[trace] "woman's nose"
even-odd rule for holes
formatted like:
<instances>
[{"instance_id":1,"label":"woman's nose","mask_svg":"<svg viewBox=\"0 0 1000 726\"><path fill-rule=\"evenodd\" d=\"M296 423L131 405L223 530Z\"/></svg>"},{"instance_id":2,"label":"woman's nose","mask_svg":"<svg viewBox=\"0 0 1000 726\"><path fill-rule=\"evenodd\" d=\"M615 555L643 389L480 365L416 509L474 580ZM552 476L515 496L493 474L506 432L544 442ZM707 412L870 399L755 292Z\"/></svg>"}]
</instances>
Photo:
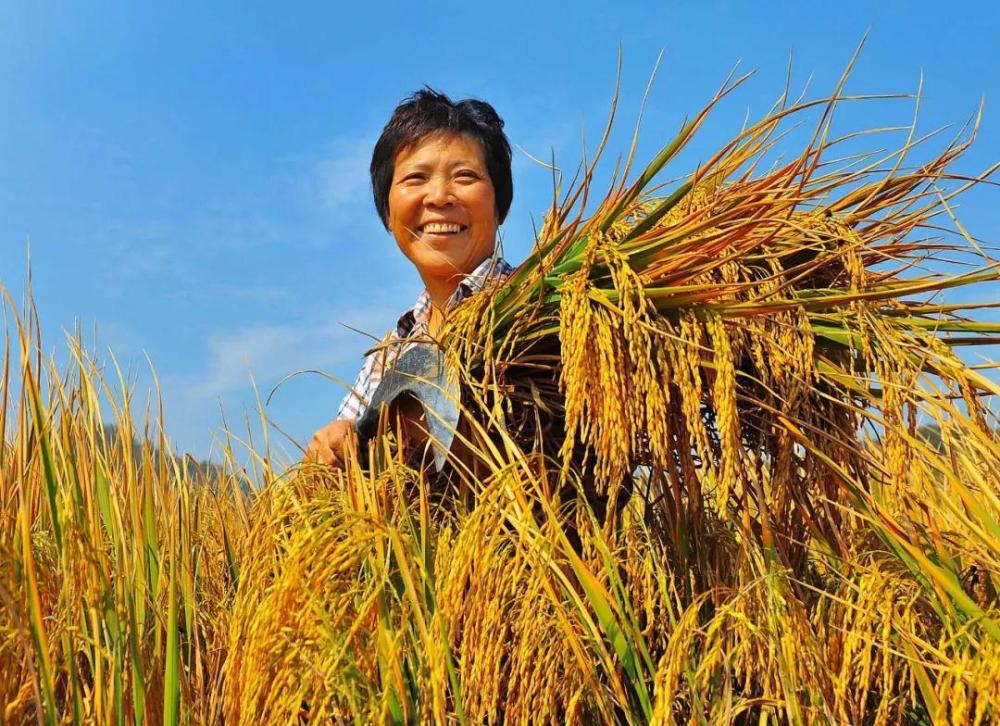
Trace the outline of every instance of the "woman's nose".
<instances>
[{"instance_id":1,"label":"woman's nose","mask_svg":"<svg viewBox=\"0 0 1000 726\"><path fill-rule=\"evenodd\" d=\"M427 192L425 198L426 203L433 206L444 206L451 203L454 199L448 180L440 178L432 178L428 183Z\"/></svg>"}]
</instances>

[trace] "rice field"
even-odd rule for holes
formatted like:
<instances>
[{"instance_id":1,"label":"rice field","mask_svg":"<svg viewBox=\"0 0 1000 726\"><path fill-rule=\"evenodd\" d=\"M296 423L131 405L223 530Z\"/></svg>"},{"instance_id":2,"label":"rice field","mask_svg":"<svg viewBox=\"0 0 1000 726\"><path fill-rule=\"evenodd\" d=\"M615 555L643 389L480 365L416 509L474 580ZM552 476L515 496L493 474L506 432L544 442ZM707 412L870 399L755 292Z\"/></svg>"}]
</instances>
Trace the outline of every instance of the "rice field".
<instances>
[{"instance_id":1,"label":"rice field","mask_svg":"<svg viewBox=\"0 0 1000 726\"><path fill-rule=\"evenodd\" d=\"M602 197L595 189L595 158L555 197L531 256L508 281L469 300L449 320L442 345L462 384L464 414L447 468L439 473L387 417L370 447L354 452L344 470L279 461L263 438L243 444L233 435L220 466L201 469L170 454L158 408L139 418L124 374L70 338L62 368L42 353L36 316L7 299L0 400L0 723L822 723L853 724L992 723L1000 719L1000 440L993 378L957 353L961 346L996 343L1000 325L977 319L976 304L945 304L939 293L968 285L985 292L981 308L996 304L998 265L954 216L955 198L990 174L968 177L952 171L975 128L918 164L907 158L924 140L913 129L901 148L842 158L832 110L851 100L838 85L828 97L802 101L783 93L770 111L670 188L652 183L741 81L731 77L646 167L634 172L628 150ZM778 162L769 156L787 124L810 110L820 113L814 136L797 157Z\"/></svg>"}]
</instances>

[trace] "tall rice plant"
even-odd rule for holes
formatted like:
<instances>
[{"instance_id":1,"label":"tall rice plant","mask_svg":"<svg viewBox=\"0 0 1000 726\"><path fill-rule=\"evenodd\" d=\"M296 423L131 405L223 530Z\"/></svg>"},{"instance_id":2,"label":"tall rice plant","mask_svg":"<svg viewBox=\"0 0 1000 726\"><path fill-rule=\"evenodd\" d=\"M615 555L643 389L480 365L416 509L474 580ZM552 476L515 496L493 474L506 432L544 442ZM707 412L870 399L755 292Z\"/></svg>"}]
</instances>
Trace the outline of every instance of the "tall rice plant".
<instances>
[{"instance_id":1,"label":"tall rice plant","mask_svg":"<svg viewBox=\"0 0 1000 726\"><path fill-rule=\"evenodd\" d=\"M117 365L100 366L83 351L79 336L68 338L68 365L62 370L43 354L33 309L20 318L9 304L1 378L0 431L4 431L0 461L0 723L149 723L208 722L219 719L219 676L225 656L226 603L234 587L232 542L241 539L249 504L236 477L215 475L211 480L169 453L160 418L134 419L131 389Z\"/></svg>"}]
</instances>

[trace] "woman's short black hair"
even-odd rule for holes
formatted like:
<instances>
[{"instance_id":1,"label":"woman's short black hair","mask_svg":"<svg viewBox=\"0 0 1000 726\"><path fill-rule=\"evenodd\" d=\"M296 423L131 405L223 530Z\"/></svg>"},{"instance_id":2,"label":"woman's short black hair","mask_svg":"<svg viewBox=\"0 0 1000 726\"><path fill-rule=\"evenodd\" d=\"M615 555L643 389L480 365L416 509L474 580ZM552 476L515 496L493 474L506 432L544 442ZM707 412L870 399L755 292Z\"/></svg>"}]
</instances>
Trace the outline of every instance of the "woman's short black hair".
<instances>
[{"instance_id":1,"label":"woman's short black hair","mask_svg":"<svg viewBox=\"0 0 1000 726\"><path fill-rule=\"evenodd\" d=\"M465 99L456 103L444 94L425 86L397 106L375 145L370 166L370 172L375 205L383 224L388 228L388 198L394 172L395 158L401 150L418 142L429 134L442 133L464 134L477 140L483 148L486 166L494 188L496 209L499 223L503 222L509 210L513 194L510 145L503 131L504 122L489 103L472 99Z\"/></svg>"}]
</instances>

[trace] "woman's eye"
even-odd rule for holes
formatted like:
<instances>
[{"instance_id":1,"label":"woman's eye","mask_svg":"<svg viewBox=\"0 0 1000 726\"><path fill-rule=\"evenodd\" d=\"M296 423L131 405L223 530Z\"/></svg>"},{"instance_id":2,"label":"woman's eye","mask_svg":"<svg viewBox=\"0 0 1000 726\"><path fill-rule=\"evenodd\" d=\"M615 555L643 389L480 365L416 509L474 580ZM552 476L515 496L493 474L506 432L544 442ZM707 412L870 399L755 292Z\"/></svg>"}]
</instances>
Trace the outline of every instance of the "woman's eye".
<instances>
[{"instance_id":1,"label":"woman's eye","mask_svg":"<svg viewBox=\"0 0 1000 726\"><path fill-rule=\"evenodd\" d=\"M479 175L475 171L469 170L462 170L458 172L458 176L462 178L473 179L478 179Z\"/></svg>"}]
</instances>

